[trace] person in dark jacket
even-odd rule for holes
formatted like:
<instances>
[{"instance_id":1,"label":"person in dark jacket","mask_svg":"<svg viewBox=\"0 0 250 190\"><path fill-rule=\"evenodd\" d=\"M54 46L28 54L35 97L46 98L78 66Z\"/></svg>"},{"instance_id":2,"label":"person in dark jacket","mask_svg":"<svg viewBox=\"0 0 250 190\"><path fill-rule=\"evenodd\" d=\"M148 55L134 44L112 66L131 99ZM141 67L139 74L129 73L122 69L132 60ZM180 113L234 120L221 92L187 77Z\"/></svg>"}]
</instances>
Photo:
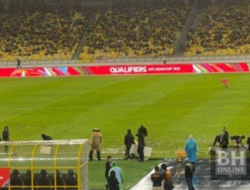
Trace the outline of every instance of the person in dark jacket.
<instances>
[{"instance_id":1,"label":"person in dark jacket","mask_svg":"<svg viewBox=\"0 0 250 190\"><path fill-rule=\"evenodd\" d=\"M105 176L107 183L105 186L106 186L106 190L110 189L109 188L108 183L108 177L109 171L112 167L112 158L113 157L109 156L107 157L107 161L105 165Z\"/></svg>"},{"instance_id":2,"label":"person in dark jacket","mask_svg":"<svg viewBox=\"0 0 250 190\"><path fill-rule=\"evenodd\" d=\"M249 155L248 153L248 159L247 160L249 164L250 162L250 137L248 137L247 142L248 147L248 151Z\"/></svg>"},{"instance_id":3,"label":"person in dark jacket","mask_svg":"<svg viewBox=\"0 0 250 190\"><path fill-rule=\"evenodd\" d=\"M249 153L250 151L250 137L248 137L247 142Z\"/></svg>"},{"instance_id":4,"label":"person in dark jacket","mask_svg":"<svg viewBox=\"0 0 250 190\"><path fill-rule=\"evenodd\" d=\"M17 64L16 68L19 69L17 68L21 68L21 61L18 57L16 60Z\"/></svg>"},{"instance_id":5,"label":"person in dark jacket","mask_svg":"<svg viewBox=\"0 0 250 190\"><path fill-rule=\"evenodd\" d=\"M138 138L138 147L137 151L139 155L139 162L143 162L144 160L144 153L145 141L144 136L141 130L139 129L137 134L136 135Z\"/></svg>"},{"instance_id":6,"label":"person in dark jacket","mask_svg":"<svg viewBox=\"0 0 250 190\"><path fill-rule=\"evenodd\" d=\"M193 184L193 175L195 171L195 168L193 164L191 163L187 163L185 169L185 178L188 188L188 190L195 190Z\"/></svg>"},{"instance_id":7,"label":"person in dark jacket","mask_svg":"<svg viewBox=\"0 0 250 190\"><path fill-rule=\"evenodd\" d=\"M41 135L44 141L45 140L53 140L52 137L51 137L47 135L43 134Z\"/></svg>"},{"instance_id":8,"label":"person in dark jacket","mask_svg":"<svg viewBox=\"0 0 250 190\"><path fill-rule=\"evenodd\" d=\"M229 133L227 131L226 127L223 127L222 129L223 133L221 137L221 148L226 149L227 149L227 147L229 143Z\"/></svg>"},{"instance_id":9,"label":"person in dark jacket","mask_svg":"<svg viewBox=\"0 0 250 190\"><path fill-rule=\"evenodd\" d=\"M134 145L134 138L132 134L130 128L129 130L128 128L127 133L124 138L124 143L126 147L125 154L125 158L127 159L131 159L130 152L130 150L133 143Z\"/></svg>"},{"instance_id":10,"label":"person in dark jacket","mask_svg":"<svg viewBox=\"0 0 250 190\"><path fill-rule=\"evenodd\" d=\"M111 171L110 176L109 175L108 180L109 190L119 190L119 183L116 177L115 171Z\"/></svg>"},{"instance_id":11,"label":"person in dark jacket","mask_svg":"<svg viewBox=\"0 0 250 190\"><path fill-rule=\"evenodd\" d=\"M153 185L153 190L157 190L161 189L162 182L163 178L162 173L161 175L160 170L158 166L155 166L155 173L151 174L151 178Z\"/></svg>"},{"instance_id":12,"label":"person in dark jacket","mask_svg":"<svg viewBox=\"0 0 250 190\"><path fill-rule=\"evenodd\" d=\"M3 131L2 134L2 140L5 141L9 141L10 140L9 135L10 135L9 132L8 126L5 126ZM5 153L8 153L8 147L7 144L4 148Z\"/></svg>"},{"instance_id":13,"label":"person in dark jacket","mask_svg":"<svg viewBox=\"0 0 250 190\"><path fill-rule=\"evenodd\" d=\"M145 126L141 125L139 129L137 130L140 130L140 134L141 132L144 136L144 141L146 145L147 141L148 132Z\"/></svg>"},{"instance_id":14,"label":"person in dark jacket","mask_svg":"<svg viewBox=\"0 0 250 190\"><path fill-rule=\"evenodd\" d=\"M146 127L145 128L142 124L139 129L138 129L139 131L138 130L138 134L140 130L140 134L141 132L144 136L145 137L149 136L148 135L148 133Z\"/></svg>"},{"instance_id":15,"label":"person in dark jacket","mask_svg":"<svg viewBox=\"0 0 250 190\"><path fill-rule=\"evenodd\" d=\"M214 140L213 147L214 145L215 147L218 142L220 147L221 147L221 140L222 134L220 134L216 136Z\"/></svg>"},{"instance_id":16,"label":"person in dark jacket","mask_svg":"<svg viewBox=\"0 0 250 190\"><path fill-rule=\"evenodd\" d=\"M244 148L246 147L244 145L242 141L244 138L245 140L245 136L243 135L236 136L238 135L234 136L231 136L230 138L235 145L235 148L238 149L239 149L240 146Z\"/></svg>"}]
</instances>

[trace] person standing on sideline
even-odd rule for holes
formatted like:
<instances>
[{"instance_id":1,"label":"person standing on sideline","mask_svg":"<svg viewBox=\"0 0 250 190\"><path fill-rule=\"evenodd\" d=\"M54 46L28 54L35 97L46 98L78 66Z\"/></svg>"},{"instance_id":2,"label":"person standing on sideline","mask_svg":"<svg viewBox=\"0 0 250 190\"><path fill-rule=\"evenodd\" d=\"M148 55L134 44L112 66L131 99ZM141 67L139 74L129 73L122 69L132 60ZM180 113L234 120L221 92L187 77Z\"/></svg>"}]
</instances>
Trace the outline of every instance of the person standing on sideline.
<instances>
[{"instance_id":1,"label":"person standing on sideline","mask_svg":"<svg viewBox=\"0 0 250 190\"><path fill-rule=\"evenodd\" d=\"M163 179L163 176L161 174L158 166L155 166L155 174L154 172L151 176L151 178L153 185L153 190L161 190L161 183Z\"/></svg>"},{"instance_id":2,"label":"person standing on sideline","mask_svg":"<svg viewBox=\"0 0 250 190\"><path fill-rule=\"evenodd\" d=\"M108 179L109 171L112 167L112 158L113 157L109 156L107 157L107 161L105 165L105 176L107 183L105 186L106 188L106 190L109 190L109 186L108 183L109 185Z\"/></svg>"},{"instance_id":3,"label":"person standing on sideline","mask_svg":"<svg viewBox=\"0 0 250 190\"><path fill-rule=\"evenodd\" d=\"M145 126L141 125L139 129L137 129L141 132L140 133L142 133L146 139L148 135L148 134L147 130ZM138 133L139 133L139 132L138 132Z\"/></svg>"},{"instance_id":4,"label":"person standing on sideline","mask_svg":"<svg viewBox=\"0 0 250 190\"><path fill-rule=\"evenodd\" d=\"M144 153L145 141L144 136L142 132L142 130L141 132L139 128L137 135L136 133L136 135L138 138L138 147L137 151L139 155L139 162L143 162L144 160Z\"/></svg>"},{"instance_id":5,"label":"person standing on sideline","mask_svg":"<svg viewBox=\"0 0 250 190\"><path fill-rule=\"evenodd\" d=\"M19 69L17 68L21 68L21 61L18 57L16 60L17 64L16 68Z\"/></svg>"},{"instance_id":6,"label":"person standing on sideline","mask_svg":"<svg viewBox=\"0 0 250 190\"><path fill-rule=\"evenodd\" d=\"M221 148L226 149L227 149L227 147L229 143L229 133L227 131L226 127L223 127L222 129L223 133L221 137Z\"/></svg>"},{"instance_id":7,"label":"person standing on sideline","mask_svg":"<svg viewBox=\"0 0 250 190\"><path fill-rule=\"evenodd\" d=\"M188 190L195 190L193 184L193 175L195 171L195 168L193 164L191 163L187 163L185 169L185 178L188 188Z\"/></svg>"},{"instance_id":8,"label":"person standing on sideline","mask_svg":"<svg viewBox=\"0 0 250 190\"><path fill-rule=\"evenodd\" d=\"M10 137L8 126L5 126L3 131L2 134L2 140L5 141L9 141L10 140L9 135ZM7 144L4 148L5 153L8 153L8 147Z\"/></svg>"},{"instance_id":9,"label":"person standing on sideline","mask_svg":"<svg viewBox=\"0 0 250 190\"><path fill-rule=\"evenodd\" d=\"M195 140L194 140L192 135L189 135L189 139L187 141L185 146L185 150L187 155L187 157L192 164L193 164L197 161L196 160L197 146Z\"/></svg>"},{"instance_id":10,"label":"person standing on sideline","mask_svg":"<svg viewBox=\"0 0 250 190\"><path fill-rule=\"evenodd\" d=\"M166 165L162 165L163 168L162 168L164 172L163 175L163 186L164 190L172 190L174 188L173 184L172 175L171 171L168 169Z\"/></svg>"},{"instance_id":11,"label":"person standing on sideline","mask_svg":"<svg viewBox=\"0 0 250 190\"><path fill-rule=\"evenodd\" d=\"M119 190L123 190L124 178L123 172L121 168L119 167L118 166L116 162L114 160L112 163L112 167L109 171L109 178L110 176L112 171L116 172L115 173L115 175L119 183Z\"/></svg>"},{"instance_id":12,"label":"person standing on sideline","mask_svg":"<svg viewBox=\"0 0 250 190\"><path fill-rule=\"evenodd\" d=\"M102 136L99 129L97 128L95 128L92 132L92 134L90 140L90 148L89 157L89 161L92 161L93 159L93 153L95 149L97 153L97 157L100 162L101 158L101 152L100 145L102 144L103 140Z\"/></svg>"},{"instance_id":13,"label":"person standing on sideline","mask_svg":"<svg viewBox=\"0 0 250 190\"><path fill-rule=\"evenodd\" d=\"M249 164L250 162L250 135L247 140L248 150L249 155L248 156L248 160L247 160Z\"/></svg>"},{"instance_id":14,"label":"person standing on sideline","mask_svg":"<svg viewBox=\"0 0 250 190\"><path fill-rule=\"evenodd\" d=\"M111 171L110 176L108 178L108 186L109 186L108 190L119 190L119 183L116 177L115 171Z\"/></svg>"},{"instance_id":15,"label":"person standing on sideline","mask_svg":"<svg viewBox=\"0 0 250 190\"><path fill-rule=\"evenodd\" d=\"M134 145L134 138L132 134L130 128L129 130L128 128L127 133L124 138L124 143L126 147L125 154L125 158L129 160L131 159L130 152L130 150L133 143Z\"/></svg>"}]
</instances>

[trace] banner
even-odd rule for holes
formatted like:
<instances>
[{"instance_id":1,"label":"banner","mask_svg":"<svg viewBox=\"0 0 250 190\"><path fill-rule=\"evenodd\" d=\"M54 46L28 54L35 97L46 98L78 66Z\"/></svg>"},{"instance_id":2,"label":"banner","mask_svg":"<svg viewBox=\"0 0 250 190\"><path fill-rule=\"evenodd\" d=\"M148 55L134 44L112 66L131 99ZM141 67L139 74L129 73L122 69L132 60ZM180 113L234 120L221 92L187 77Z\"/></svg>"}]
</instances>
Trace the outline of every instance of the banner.
<instances>
[{"instance_id":1,"label":"banner","mask_svg":"<svg viewBox=\"0 0 250 190\"><path fill-rule=\"evenodd\" d=\"M148 74L168 74L187 73L193 73L193 69L192 64L168 64L166 65L125 65L105 66L90 66L86 68L88 73L90 73L94 75L132 75L137 74L135 75Z\"/></svg>"},{"instance_id":2,"label":"banner","mask_svg":"<svg viewBox=\"0 0 250 190\"><path fill-rule=\"evenodd\" d=\"M144 64L138 65L125 65L89 66L74 66L44 67L40 67L22 68L18 69L14 68L0 68L0 77L41 77L64 76L71 76L94 75L136 75L159 74L182 74L205 73L226 73L249 72L249 63L244 62L242 63L210 63L188 64L168 64L154 65L152 64L148 65Z\"/></svg>"},{"instance_id":3,"label":"banner","mask_svg":"<svg viewBox=\"0 0 250 190\"><path fill-rule=\"evenodd\" d=\"M0 187L5 187L9 186L10 182L10 168L0 168Z\"/></svg>"}]
</instances>

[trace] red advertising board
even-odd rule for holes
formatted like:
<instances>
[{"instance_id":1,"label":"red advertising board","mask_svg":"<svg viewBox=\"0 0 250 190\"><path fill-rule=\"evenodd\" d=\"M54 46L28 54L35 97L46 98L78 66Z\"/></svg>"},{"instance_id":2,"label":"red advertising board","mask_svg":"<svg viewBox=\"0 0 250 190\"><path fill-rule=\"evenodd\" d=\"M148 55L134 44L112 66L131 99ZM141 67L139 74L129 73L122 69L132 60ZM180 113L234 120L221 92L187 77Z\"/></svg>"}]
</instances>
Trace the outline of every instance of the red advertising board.
<instances>
[{"instance_id":1,"label":"red advertising board","mask_svg":"<svg viewBox=\"0 0 250 190\"><path fill-rule=\"evenodd\" d=\"M7 187L10 183L10 168L0 168L0 187Z\"/></svg>"},{"instance_id":2,"label":"red advertising board","mask_svg":"<svg viewBox=\"0 0 250 190\"><path fill-rule=\"evenodd\" d=\"M199 63L195 64L191 63L185 64L155 64L117 65L112 65L80 66L66 66L44 67L27 67L18 69L14 68L0 68L0 77L40 77L63 76L71 76L94 75L136 75L159 74L184 74L207 73L228 73L235 72L233 73L250 72L250 63L241 62L239 63Z\"/></svg>"},{"instance_id":3,"label":"red advertising board","mask_svg":"<svg viewBox=\"0 0 250 190\"><path fill-rule=\"evenodd\" d=\"M135 75L142 74L162 74L169 73L167 74L173 73L171 74L182 73L193 73L193 69L192 64L169 64L165 65L124 65L104 66L89 66L88 69L91 74L96 75L130 75L137 74Z\"/></svg>"}]
</instances>

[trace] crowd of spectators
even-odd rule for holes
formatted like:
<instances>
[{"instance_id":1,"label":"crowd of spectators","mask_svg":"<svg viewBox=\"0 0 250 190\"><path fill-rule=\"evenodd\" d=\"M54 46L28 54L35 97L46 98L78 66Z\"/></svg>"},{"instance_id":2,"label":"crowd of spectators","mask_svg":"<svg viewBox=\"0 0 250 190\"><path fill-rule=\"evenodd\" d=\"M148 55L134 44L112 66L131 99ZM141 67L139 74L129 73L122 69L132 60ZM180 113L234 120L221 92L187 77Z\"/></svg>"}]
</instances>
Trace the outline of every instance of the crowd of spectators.
<instances>
[{"instance_id":1,"label":"crowd of spectators","mask_svg":"<svg viewBox=\"0 0 250 190\"><path fill-rule=\"evenodd\" d=\"M164 55L172 55L174 52L174 43L178 38L187 18L189 12L190 6L184 3L183 0L159 0L151 1L129 0L127 1L114 3L112 8L98 11L96 15L95 21L89 32L89 36L87 40L86 46L84 46L83 51L79 58L82 59L95 59L99 57L115 58L144 56L151 57L156 57Z\"/></svg>"},{"instance_id":2,"label":"crowd of spectators","mask_svg":"<svg viewBox=\"0 0 250 190\"><path fill-rule=\"evenodd\" d=\"M11 0L10 2L9 9L0 13L0 26L1 30L0 37L0 59L9 60L14 60L18 57L22 57L24 59L36 60L41 59L54 59L58 58L63 59L70 59L76 48L84 32L87 25L91 10L86 8L81 8L75 5L66 2L49 4L41 3L34 1Z\"/></svg>"},{"instance_id":3,"label":"crowd of spectators","mask_svg":"<svg viewBox=\"0 0 250 190\"><path fill-rule=\"evenodd\" d=\"M250 27L249 23L250 15L250 5L249 0L218 0L217 2L209 6L205 13L205 16L200 23L196 31L190 31L188 35L189 44L186 50L185 55L194 55L199 54L207 56L212 55L233 55L244 54L249 53L250 47Z\"/></svg>"}]
</instances>

